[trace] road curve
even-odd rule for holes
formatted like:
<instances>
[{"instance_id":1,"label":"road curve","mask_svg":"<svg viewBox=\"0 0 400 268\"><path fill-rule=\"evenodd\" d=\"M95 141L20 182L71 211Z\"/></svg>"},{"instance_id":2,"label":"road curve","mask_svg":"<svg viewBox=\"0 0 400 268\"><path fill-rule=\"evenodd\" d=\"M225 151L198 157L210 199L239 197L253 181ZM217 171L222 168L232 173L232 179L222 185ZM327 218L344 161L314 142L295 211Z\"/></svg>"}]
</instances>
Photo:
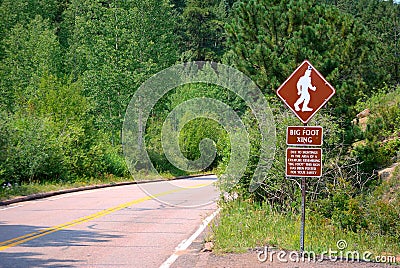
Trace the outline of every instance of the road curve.
<instances>
[{"instance_id":1,"label":"road curve","mask_svg":"<svg viewBox=\"0 0 400 268\"><path fill-rule=\"evenodd\" d=\"M213 201L203 206L185 208L186 204L193 204L193 199L215 200L218 196L218 191L211 184L217 179L213 176L209 176L172 181L175 186L173 190L169 190L170 183L157 182L146 185L154 196L149 196L140 189L140 185L120 186L66 194L43 199L18 203L7 206L0 206L0 267L158 267L168 259L180 242L188 238L197 230L203 219L216 210L216 205ZM159 198L163 203L154 199ZM174 207L168 204L179 205Z\"/></svg>"}]
</instances>

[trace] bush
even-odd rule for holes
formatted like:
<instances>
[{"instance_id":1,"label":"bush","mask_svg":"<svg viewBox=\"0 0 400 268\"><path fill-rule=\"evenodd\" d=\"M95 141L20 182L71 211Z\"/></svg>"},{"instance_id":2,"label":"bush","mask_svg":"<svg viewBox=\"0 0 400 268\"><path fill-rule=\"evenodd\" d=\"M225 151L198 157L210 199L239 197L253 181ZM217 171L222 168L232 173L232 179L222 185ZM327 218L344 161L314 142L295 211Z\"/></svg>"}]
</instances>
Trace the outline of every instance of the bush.
<instances>
[{"instance_id":1,"label":"bush","mask_svg":"<svg viewBox=\"0 0 400 268\"><path fill-rule=\"evenodd\" d=\"M341 179L341 183L336 186L335 189L330 197L315 201L312 205L312 211L330 222L337 227L341 229L358 233L363 232L375 237L378 236L383 236L395 243L400 243L400 224L399 220L400 216L400 184L398 180L399 176L400 168L398 168L391 178L384 181L372 191L368 193L357 194L352 184L348 181Z\"/></svg>"},{"instance_id":2,"label":"bush","mask_svg":"<svg viewBox=\"0 0 400 268\"><path fill-rule=\"evenodd\" d=\"M45 180L50 178L65 177L66 173L65 166L58 164L62 162L62 149L59 143L52 134L51 129L51 121L45 118L29 117L21 115L9 116L7 123L3 126L8 134L6 143L3 148L3 155L4 161L2 161L3 176L7 182L16 183L21 183L22 181Z\"/></svg>"},{"instance_id":3,"label":"bush","mask_svg":"<svg viewBox=\"0 0 400 268\"><path fill-rule=\"evenodd\" d=\"M73 181L77 178L99 177L108 172L118 175L126 174L126 167L121 152L111 146L106 135L94 129L92 118L89 113L91 106L87 98L81 94L81 87L78 82L66 81L50 75L41 79L32 89L36 94L29 100L26 107L21 107L18 113L10 114L2 113L0 128L0 177L2 182L12 183L56 181Z\"/></svg>"},{"instance_id":4,"label":"bush","mask_svg":"<svg viewBox=\"0 0 400 268\"><path fill-rule=\"evenodd\" d=\"M128 176L128 169L126 165L125 159L122 154L122 148L116 148L109 145L108 144L108 148L106 151L104 155L105 168L105 172L109 174L113 174L116 176L123 177Z\"/></svg>"},{"instance_id":5,"label":"bush","mask_svg":"<svg viewBox=\"0 0 400 268\"><path fill-rule=\"evenodd\" d=\"M351 154L362 163L360 167L362 171L370 174L379 169L390 165L397 156L400 149L400 87L392 89L385 87L371 97L367 99L360 100L356 106L358 111L361 111L368 108L370 110L370 114L367 119L365 130L360 133L360 128L355 125L355 137L363 141L354 145Z\"/></svg>"},{"instance_id":6,"label":"bush","mask_svg":"<svg viewBox=\"0 0 400 268\"><path fill-rule=\"evenodd\" d=\"M400 243L400 220L399 222L400 214L400 184L399 180L400 176L400 168L398 167L389 179L383 181L382 184L377 187L368 198L365 214L366 221L370 224L368 227L372 234L377 235L386 235L393 241Z\"/></svg>"}]
</instances>

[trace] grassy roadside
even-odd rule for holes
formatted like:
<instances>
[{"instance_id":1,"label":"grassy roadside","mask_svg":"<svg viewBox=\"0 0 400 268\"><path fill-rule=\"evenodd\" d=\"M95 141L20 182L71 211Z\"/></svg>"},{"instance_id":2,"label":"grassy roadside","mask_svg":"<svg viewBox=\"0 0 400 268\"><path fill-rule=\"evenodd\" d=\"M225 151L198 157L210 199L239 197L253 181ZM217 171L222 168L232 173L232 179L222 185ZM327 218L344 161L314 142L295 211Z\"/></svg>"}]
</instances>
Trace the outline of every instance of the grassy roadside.
<instances>
[{"instance_id":1,"label":"grassy roadside","mask_svg":"<svg viewBox=\"0 0 400 268\"><path fill-rule=\"evenodd\" d=\"M24 196L35 194L62 190L94 185L113 184L121 182L133 181L133 179L128 177L105 176L97 178L84 179L76 180L72 182L56 182L58 181L39 183L40 182L23 183L19 185L6 184L0 187L0 201L11 199L15 197Z\"/></svg>"},{"instance_id":2,"label":"grassy roadside","mask_svg":"<svg viewBox=\"0 0 400 268\"><path fill-rule=\"evenodd\" d=\"M130 182L142 180L147 180L158 179L160 175L144 174L138 174L138 176L132 177L133 176L117 177L112 175L108 175L96 178L91 178L79 179L72 182L58 182L56 181L40 183L38 182L24 183L20 185L7 184L0 186L0 201L11 199L17 197L49 192L62 190L82 187L89 186L101 185L110 184L110 185L123 182ZM171 179L175 177L172 174L168 173L164 173L160 176L165 179Z\"/></svg>"},{"instance_id":3,"label":"grassy roadside","mask_svg":"<svg viewBox=\"0 0 400 268\"><path fill-rule=\"evenodd\" d=\"M231 202L223 204L220 216L214 223L212 227L212 233L209 239L214 241L215 246L214 250L217 254L227 252L245 252L248 248L262 247L267 245L287 250L299 250L300 230L300 215L286 214L278 212L266 205L257 205L249 201L236 200ZM346 251L371 252L373 256L386 255L392 255L397 256L397 260L400 260L400 244L389 237L378 235L372 236L366 232L360 232L356 233L344 230L332 225L326 220L307 211L305 231L305 251L313 251L317 254L330 250L338 250L337 241L341 240L345 240L347 244Z\"/></svg>"},{"instance_id":4,"label":"grassy roadside","mask_svg":"<svg viewBox=\"0 0 400 268\"><path fill-rule=\"evenodd\" d=\"M305 250L320 254L329 250L338 251L338 241L345 240L347 245L343 251L371 252L372 256L396 256L396 261L400 264L400 164L396 169L377 186L373 190L355 198L349 196L345 197L348 202L352 204L351 209L338 211L351 220L361 218L363 224L354 229L342 227L339 222L327 217L317 209L321 207L309 204L306 213L305 238ZM299 213L282 212L265 203L261 204L248 199L244 200L240 197L235 200L223 198L229 202L221 201L220 205L222 209L219 216L211 226L211 233L207 239L214 241L214 252L218 253L233 252L244 252L251 248L270 246L285 250L299 250L300 244L300 217ZM329 203L328 210L336 211L335 203Z\"/></svg>"}]
</instances>

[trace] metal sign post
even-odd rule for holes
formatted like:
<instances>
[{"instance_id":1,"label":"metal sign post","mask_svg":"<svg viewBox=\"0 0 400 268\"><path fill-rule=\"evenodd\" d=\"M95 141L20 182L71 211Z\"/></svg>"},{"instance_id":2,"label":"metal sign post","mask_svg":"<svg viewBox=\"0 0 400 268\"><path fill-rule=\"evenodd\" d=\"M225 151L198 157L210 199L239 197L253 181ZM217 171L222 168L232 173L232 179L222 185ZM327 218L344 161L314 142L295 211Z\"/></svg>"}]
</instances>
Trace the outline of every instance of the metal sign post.
<instances>
[{"instance_id":1,"label":"metal sign post","mask_svg":"<svg viewBox=\"0 0 400 268\"><path fill-rule=\"evenodd\" d=\"M305 211L306 193L306 179L304 176L300 179L302 179L301 186L302 195L301 206L301 217L300 236L300 252L302 256L304 252L304 244L305 226ZM307 123L304 123L304 126L307 127Z\"/></svg>"},{"instance_id":2,"label":"metal sign post","mask_svg":"<svg viewBox=\"0 0 400 268\"><path fill-rule=\"evenodd\" d=\"M304 252L304 239L305 221L305 204L306 188L305 190L306 184L306 178L304 177L302 177L302 181L301 186L302 193L301 212L303 214L301 214L300 241L300 251L302 255Z\"/></svg>"}]
</instances>

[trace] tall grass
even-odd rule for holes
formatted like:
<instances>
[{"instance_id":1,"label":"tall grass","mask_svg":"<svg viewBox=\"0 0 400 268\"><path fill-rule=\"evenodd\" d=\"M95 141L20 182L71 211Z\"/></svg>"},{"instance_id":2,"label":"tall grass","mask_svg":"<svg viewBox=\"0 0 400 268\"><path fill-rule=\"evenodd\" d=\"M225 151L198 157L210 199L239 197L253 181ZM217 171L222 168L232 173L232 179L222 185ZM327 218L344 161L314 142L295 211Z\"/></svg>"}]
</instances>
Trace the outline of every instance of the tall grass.
<instances>
[{"instance_id":1,"label":"tall grass","mask_svg":"<svg viewBox=\"0 0 400 268\"><path fill-rule=\"evenodd\" d=\"M300 215L278 212L269 206L255 204L249 201L237 200L223 204L220 216L215 221L212 226L212 233L210 239L215 240L215 253L232 252L244 252L250 248L263 247L268 245L287 250L299 250L300 246ZM317 254L330 250L338 250L337 241L344 240L347 242L347 247L343 250L363 252L368 251L376 256L384 254L389 255L400 255L400 245L388 237L380 235L371 235L362 231L356 233L344 230L330 224L329 220L324 219L320 216L311 214L311 211L306 211L305 238L305 251L313 251Z\"/></svg>"}]
</instances>

